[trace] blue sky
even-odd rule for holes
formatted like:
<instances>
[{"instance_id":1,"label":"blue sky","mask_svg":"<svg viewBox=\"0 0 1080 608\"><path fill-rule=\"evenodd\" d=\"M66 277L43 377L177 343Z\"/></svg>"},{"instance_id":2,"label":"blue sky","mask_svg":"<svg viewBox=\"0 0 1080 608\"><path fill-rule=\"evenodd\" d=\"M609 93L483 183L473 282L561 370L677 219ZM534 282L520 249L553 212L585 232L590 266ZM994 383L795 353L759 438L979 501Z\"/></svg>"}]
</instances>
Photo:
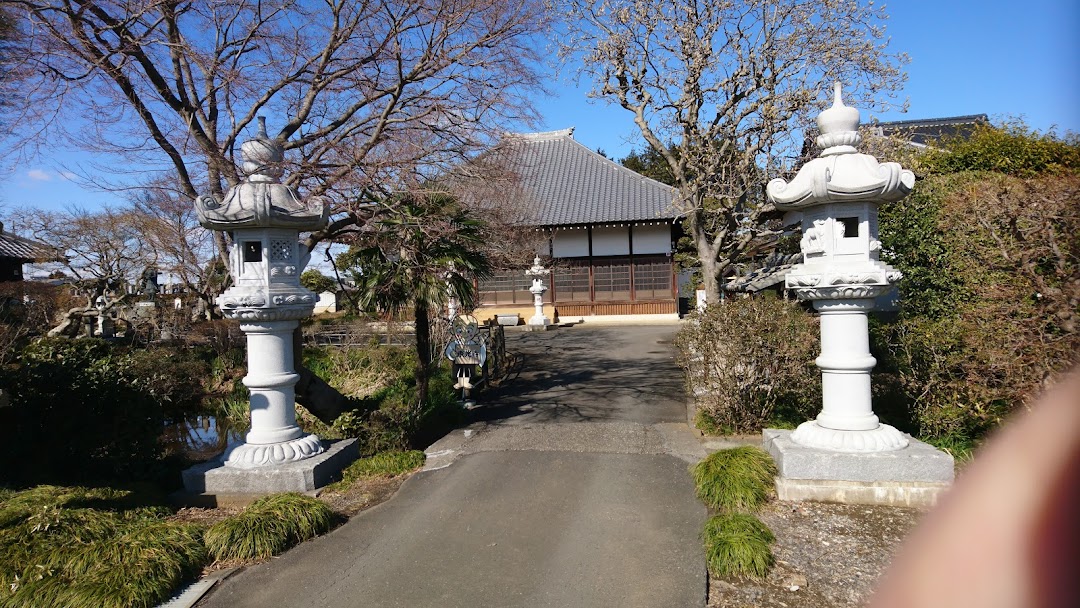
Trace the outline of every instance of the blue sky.
<instances>
[{"instance_id":1,"label":"blue sky","mask_svg":"<svg viewBox=\"0 0 1080 608\"><path fill-rule=\"evenodd\" d=\"M893 50L910 54L907 85L902 95L911 101L908 114L889 113L877 117L882 120L916 119L986 113L994 120L1009 115L1022 115L1030 126L1043 132L1056 124L1059 134L1068 131L1080 132L1080 3L1076 0L1030 0L1023 2L1000 0L897 0L886 5L891 18L887 24ZM577 87L565 81L551 84L555 95L538 103L547 130L576 127L575 138L592 149L601 148L614 158L620 158L639 145L628 112L585 99L586 87ZM60 209L71 204L86 208L120 202L115 195L84 190L63 176L63 165L90 161L89 157L56 151L53 155L22 166L0 182L0 205Z\"/></svg>"}]
</instances>

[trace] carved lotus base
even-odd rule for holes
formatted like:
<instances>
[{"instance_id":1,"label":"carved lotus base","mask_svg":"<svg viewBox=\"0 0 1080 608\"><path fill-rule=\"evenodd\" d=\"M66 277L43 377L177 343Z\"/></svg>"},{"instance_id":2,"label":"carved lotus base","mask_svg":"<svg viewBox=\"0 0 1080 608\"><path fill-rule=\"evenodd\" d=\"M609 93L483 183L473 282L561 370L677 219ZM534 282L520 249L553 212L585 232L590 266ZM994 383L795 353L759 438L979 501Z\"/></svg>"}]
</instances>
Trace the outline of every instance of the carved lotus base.
<instances>
[{"instance_id":1,"label":"carved lotus base","mask_svg":"<svg viewBox=\"0 0 1080 608\"><path fill-rule=\"evenodd\" d=\"M258 467L279 465L302 460L323 452L324 448L317 436L310 434L289 441L270 444L252 444L246 443L238 444L229 448L224 455L224 463L227 467L248 469Z\"/></svg>"},{"instance_id":2,"label":"carved lotus base","mask_svg":"<svg viewBox=\"0 0 1080 608\"><path fill-rule=\"evenodd\" d=\"M906 435L889 425L881 424L876 429L853 431L830 429L821 426L814 420L802 424L790 435L793 442L808 447L843 452L853 452L862 453L900 450L908 446L909 441Z\"/></svg>"}]
</instances>

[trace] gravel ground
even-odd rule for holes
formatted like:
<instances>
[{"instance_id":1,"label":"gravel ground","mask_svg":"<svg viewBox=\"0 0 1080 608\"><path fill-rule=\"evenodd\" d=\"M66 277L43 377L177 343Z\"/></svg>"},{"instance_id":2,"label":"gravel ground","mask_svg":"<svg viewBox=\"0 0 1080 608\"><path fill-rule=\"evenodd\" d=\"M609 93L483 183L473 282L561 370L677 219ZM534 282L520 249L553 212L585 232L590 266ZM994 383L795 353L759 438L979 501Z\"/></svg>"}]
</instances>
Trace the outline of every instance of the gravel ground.
<instances>
[{"instance_id":1,"label":"gravel ground","mask_svg":"<svg viewBox=\"0 0 1080 608\"><path fill-rule=\"evenodd\" d=\"M770 608L787 607L812 608L840 608L861 606L867 601L876 581L888 565L903 539L923 515L921 511L901 508L804 502L786 503L775 501L766 506L758 515L777 537L773 549L776 565L763 583L740 578L710 579L708 608Z\"/></svg>"}]
</instances>

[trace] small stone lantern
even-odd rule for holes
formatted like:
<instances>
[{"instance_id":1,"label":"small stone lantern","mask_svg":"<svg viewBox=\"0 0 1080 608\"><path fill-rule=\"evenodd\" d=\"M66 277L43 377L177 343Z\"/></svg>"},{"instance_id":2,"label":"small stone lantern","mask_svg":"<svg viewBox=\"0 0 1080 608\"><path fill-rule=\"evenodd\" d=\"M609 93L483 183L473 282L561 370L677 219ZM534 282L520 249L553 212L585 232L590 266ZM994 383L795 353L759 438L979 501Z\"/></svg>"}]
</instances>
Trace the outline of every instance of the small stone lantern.
<instances>
[{"instance_id":1,"label":"small stone lantern","mask_svg":"<svg viewBox=\"0 0 1080 608\"><path fill-rule=\"evenodd\" d=\"M294 407L294 386L300 378L294 369L293 332L300 320L312 314L318 296L300 284L300 276L311 255L299 241L299 232L319 229L327 225L327 208L320 202L303 203L293 189L279 182L284 155L281 144L267 136L262 117L257 138L242 144L241 151L246 179L229 190L221 203L208 196L200 197L195 204L201 224L206 228L231 232L233 243L229 257L233 286L216 299L225 317L241 320L240 328L247 336L248 372L243 381L250 390L251 427L244 443L229 446L224 459L224 466L243 469L284 464L303 460L324 451L319 438L303 432L296 423Z\"/></svg>"},{"instance_id":2,"label":"small stone lantern","mask_svg":"<svg viewBox=\"0 0 1080 608\"><path fill-rule=\"evenodd\" d=\"M551 324L551 320L544 315L543 308L543 294L547 291L547 287L543 283L543 277L547 275L548 271L541 263L541 259L538 255L534 260L533 266L525 272L526 276L532 277L532 284L529 290L534 295L534 315L529 319L527 324L530 328L545 329Z\"/></svg>"},{"instance_id":3,"label":"small stone lantern","mask_svg":"<svg viewBox=\"0 0 1080 608\"><path fill-rule=\"evenodd\" d=\"M913 173L896 163L878 163L874 157L856 152L860 119L858 110L842 104L840 83L836 83L833 106L819 115L817 144L824 149L820 155L803 166L789 183L774 178L767 186L768 197L780 210L801 213L803 263L796 265L786 277L786 285L802 300L809 300L820 314L821 354L815 361L822 371L823 408L816 420L799 425L790 440L807 447L849 452L878 452L902 449L910 443L906 436L891 426L880 424L872 410L870 373L876 361L869 351L867 312L874 308L874 299L888 291L900 278L900 272L879 261L877 210L880 204L898 200L910 193L915 181Z\"/></svg>"}]
</instances>

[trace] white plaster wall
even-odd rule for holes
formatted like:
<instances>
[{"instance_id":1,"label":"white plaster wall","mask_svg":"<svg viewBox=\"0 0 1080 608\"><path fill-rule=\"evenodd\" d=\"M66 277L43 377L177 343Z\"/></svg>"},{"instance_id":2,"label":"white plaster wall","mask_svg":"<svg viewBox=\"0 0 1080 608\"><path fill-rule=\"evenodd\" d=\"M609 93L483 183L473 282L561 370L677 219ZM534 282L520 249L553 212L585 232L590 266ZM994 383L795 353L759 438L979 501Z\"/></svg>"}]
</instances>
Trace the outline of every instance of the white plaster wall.
<instances>
[{"instance_id":1,"label":"white plaster wall","mask_svg":"<svg viewBox=\"0 0 1080 608\"><path fill-rule=\"evenodd\" d=\"M553 237L553 256L558 258L579 257L584 257L589 255L588 239L588 234L587 230L582 229L578 230L561 230L555 233Z\"/></svg>"},{"instance_id":2,"label":"white plaster wall","mask_svg":"<svg viewBox=\"0 0 1080 608\"><path fill-rule=\"evenodd\" d=\"M629 227L595 227L592 231L592 250L594 256L628 255L630 253L629 244Z\"/></svg>"},{"instance_id":3,"label":"white plaster wall","mask_svg":"<svg viewBox=\"0 0 1080 608\"><path fill-rule=\"evenodd\" d=\"M633 253L638 254L665 254L671 252L671 231L668 225L657 225L635 226L633 229Z\"/></svg>"},{"instance_id":4,"label":"white plaster wall","mask_svg":"<svg viewBox=\"0 0 1080 608\"><path fill-rule=\"evenodd\" d=\"M314 314L332 313L337 311L336 300L336 295L332 292L326 291L318 294L318 298L313 313Z\"/></svg>"}]
</instances>

